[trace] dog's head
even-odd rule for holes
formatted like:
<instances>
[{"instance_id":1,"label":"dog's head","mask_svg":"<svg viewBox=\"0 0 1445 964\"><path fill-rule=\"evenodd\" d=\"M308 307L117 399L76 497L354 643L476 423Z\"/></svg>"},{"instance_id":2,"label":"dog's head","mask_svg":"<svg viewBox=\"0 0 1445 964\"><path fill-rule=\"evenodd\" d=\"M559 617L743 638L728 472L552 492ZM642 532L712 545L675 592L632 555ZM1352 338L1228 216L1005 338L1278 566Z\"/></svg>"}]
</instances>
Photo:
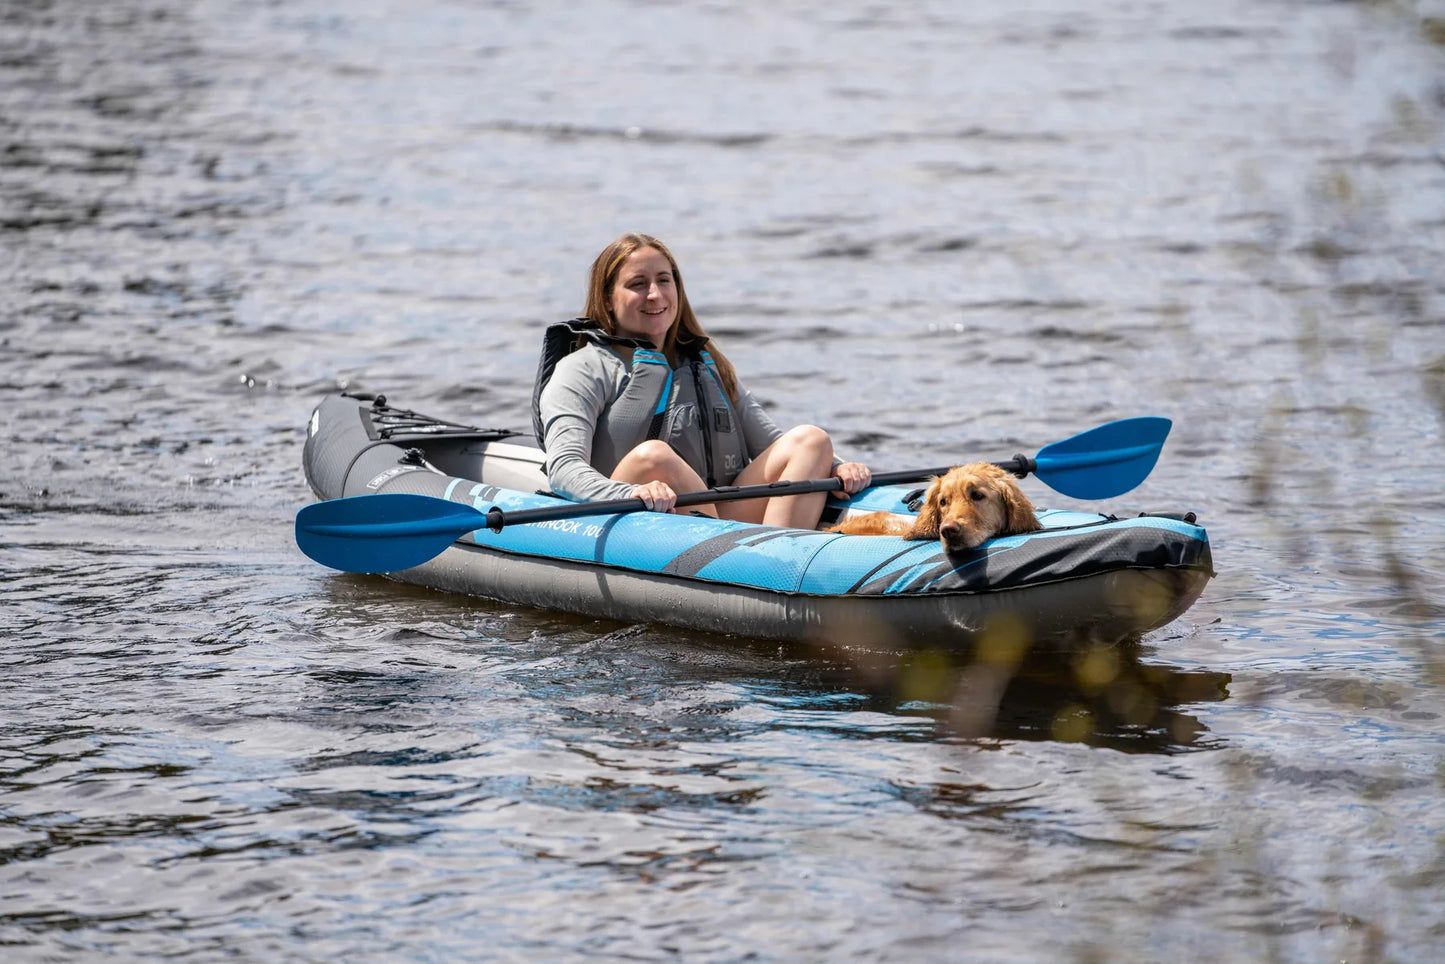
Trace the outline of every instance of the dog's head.
<instances>
[{"instance_id":1,"label":"dog's head","mask_svg":"<svg viewBox=\"0 0 1445 964\"><path fill-rule=\"evenodd\" d=\"M990 463L971 463L953 468L945 475L934 479L928 490L913 533L914 538L938 538L946 551L972 550L995 536L1035 531L1041 528L1033 506L1012 475Z\"/></svg>"}]
</instances>

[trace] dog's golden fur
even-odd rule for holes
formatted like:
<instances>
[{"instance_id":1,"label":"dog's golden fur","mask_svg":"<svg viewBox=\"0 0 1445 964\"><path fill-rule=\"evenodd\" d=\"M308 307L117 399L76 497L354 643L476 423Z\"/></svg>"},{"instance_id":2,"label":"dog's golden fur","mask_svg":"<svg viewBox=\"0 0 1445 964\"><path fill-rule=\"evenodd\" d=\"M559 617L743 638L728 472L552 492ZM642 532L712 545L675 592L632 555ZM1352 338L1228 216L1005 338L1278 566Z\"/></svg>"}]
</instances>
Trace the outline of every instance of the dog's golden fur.
<instances>
[{"instance_id":1,"label":"dog's golden fur","mask_svg":"<svg viewBox=\"0 0 1445 964\"><path fill-rule=\"evenodd\" d=\"M945 474L932 480L916 520L912 522L887 512L877 512L848 519L826 531L858 535L901 535L907 539L938 539L946 551L972 550L995 536L1018 534L1042 529L1033 506L1011 474L989 463L971 463L955 467Z\"/></svg>"}]
</instances>

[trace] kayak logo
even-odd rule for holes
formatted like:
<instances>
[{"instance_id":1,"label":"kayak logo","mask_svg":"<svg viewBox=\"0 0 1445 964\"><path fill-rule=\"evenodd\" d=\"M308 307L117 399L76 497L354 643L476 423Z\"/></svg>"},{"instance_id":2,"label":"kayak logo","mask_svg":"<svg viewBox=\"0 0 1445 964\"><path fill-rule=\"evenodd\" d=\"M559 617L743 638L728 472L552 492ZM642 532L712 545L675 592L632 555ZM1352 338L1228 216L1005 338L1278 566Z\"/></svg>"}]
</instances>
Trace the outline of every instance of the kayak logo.
<instances>
[{"instance_id":1,"label":"kayak logo","mask_svg":"<svg viewBox=\"0 0 1445 964\"><path fill-rule=\"evenodd\" d=\"M404 473L426 470L418 466L398 466L386 470L369 481L366 485L367 489L375 490L388 481Z\"/></svg>"},{"instance_id":2,"label":"kayak logo","mask_svg":"<svg viewBox=\"0 0 1445 964\"><path fill-rule=\"evenodd\" d=\"M595 539L602 534L602 526L595 524L582 522L578 520L552 520L533 524L538 528L546 528L569 534L574 534Z\"/></svg>"}]
</instances>

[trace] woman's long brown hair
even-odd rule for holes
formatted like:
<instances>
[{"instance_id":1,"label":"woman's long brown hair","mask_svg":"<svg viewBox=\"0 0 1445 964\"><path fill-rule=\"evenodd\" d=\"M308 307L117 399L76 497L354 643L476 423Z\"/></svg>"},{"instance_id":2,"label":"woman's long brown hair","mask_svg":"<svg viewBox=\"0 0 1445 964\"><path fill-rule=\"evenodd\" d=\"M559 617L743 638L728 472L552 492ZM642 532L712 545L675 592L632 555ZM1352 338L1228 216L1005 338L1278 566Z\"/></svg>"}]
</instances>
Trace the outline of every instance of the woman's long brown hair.
<instances>
[{"instance_id":1,"label":"woman's long brown hair","mask_svg":"<svg viewBox=\"0 0 1445 964\"><path fill-rule=\"evenodd\" d=\"M728 395L733 402L737 402L737 382L734 368L703 329L690 306L676 259L668 248L656 238L641 233L627 233L610 243L597 257L592 265L583 315L600 325L607 334L617 334L610 307L613 291L622 267L629 256L643 248L654 248L666 258L672 272L678 300L676 319L665 336L662 348L671 363L676 364L676 346L681 335L684 341L695 341L706 346L716 365Z\"/></svg>"}]
</instances>

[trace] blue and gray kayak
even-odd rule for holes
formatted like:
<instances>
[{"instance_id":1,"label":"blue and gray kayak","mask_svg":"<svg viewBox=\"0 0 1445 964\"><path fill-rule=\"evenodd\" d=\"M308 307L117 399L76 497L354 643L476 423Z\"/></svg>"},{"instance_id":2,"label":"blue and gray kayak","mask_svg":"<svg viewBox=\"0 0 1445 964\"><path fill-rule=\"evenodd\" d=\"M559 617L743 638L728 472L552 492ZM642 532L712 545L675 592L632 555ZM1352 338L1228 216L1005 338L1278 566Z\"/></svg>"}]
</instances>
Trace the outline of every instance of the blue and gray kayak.
<instances>
[{"instance_id":1,"label":"blue and gray kayak","mask_svg":"<svg viewBox=\"0 0 1445 964\"><path fill-rule=\"evenodd\" d=\"M1189 513L1124 516L1041 509L1041 531L996 538L973 550L946 553L939 542L772 527L679 513L621 512L487 528L484 512L512 513L570 504L547 493L542 451L513 431L479 429L394 407L382 396L339 394L325 398L311 416L303 459L307 480L319 500L386 494L423 496L478 510L476 528L442 537L440 552L388 575L404 582L526 606L630 623L651 622L719 633L873 648L971 647L990 635L1015 642L1115 641L1148 633L1177 619L1194 603L1213 574L1208 536ZM919 485L878 485L846 502L830 499L824 525L846 512L883 511L910 515Z\"/></svg>"}]
</instances>

